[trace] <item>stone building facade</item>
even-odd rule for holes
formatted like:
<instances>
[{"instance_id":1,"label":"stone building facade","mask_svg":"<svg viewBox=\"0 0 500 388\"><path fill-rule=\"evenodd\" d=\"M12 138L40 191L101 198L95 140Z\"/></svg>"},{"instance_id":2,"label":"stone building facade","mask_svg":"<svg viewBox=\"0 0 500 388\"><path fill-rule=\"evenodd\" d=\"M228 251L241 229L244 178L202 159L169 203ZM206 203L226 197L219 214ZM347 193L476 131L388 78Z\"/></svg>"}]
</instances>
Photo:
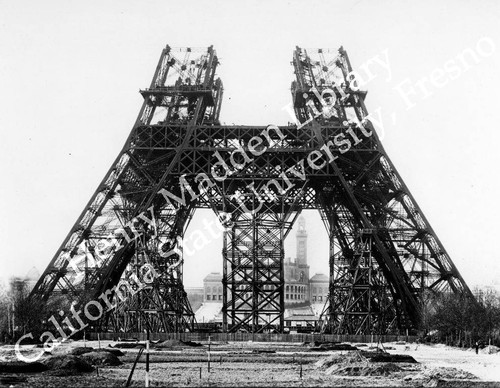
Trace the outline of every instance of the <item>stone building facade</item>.
<instances>
[{"instance_id":1,"label":"stone building facade","mask_svg":"<svg viewBox=\"0 0 500 388\"><path fill-rule=\"evenodd\" d=\"M223 298L222 281L222 275L219 273L212 272L205 277L203 281L204 282L203 287L204 298L203 301L206 302L215 302L222 303Z\"/></svg>"},{"instance_id":2,"label":"stone building facade","mask_svg":"<svg viewBox=\"0 0 500 388\"><path fill-rule=\"evenodd\" d=\"M296 234L296 257L293 259L289 257L284 260L285 292L285 306L290 306L314 304L321 304L325 302L328 294L328 277L323 274L316 274L310 279L307 251L307 240L308 236L307 232L305 219L301 216L298 221L298 230ZM203 281L203 303L222 303L222 274L214 272L207 275Z\"/></svg>"}]
</instances>

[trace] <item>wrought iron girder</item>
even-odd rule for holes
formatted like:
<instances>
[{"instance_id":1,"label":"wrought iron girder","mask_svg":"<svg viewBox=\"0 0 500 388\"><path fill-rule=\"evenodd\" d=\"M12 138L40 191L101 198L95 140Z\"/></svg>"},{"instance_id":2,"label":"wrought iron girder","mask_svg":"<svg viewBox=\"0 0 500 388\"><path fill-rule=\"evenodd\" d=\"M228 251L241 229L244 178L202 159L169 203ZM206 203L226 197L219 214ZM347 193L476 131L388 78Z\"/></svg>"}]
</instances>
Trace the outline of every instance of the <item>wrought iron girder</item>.
<instances>
[{"instance_id":1,"label":"wrought iron girder","mask_svg":"<svg viewBox=\"0 0 500 388\"><path fill-rule=\"evenodd\" d=\"M283 328L284 318L284 283L283 264L284 252L283 242L284 228L291 225L285 221L290 217L290 213L271 213L266 211L252 215L244 213L232 218L233 225L230 231L225 232L224 236L223 313L224 326L226 330L233 331L242 328L254 332L260 332L268 330L281 332Z\"/></svg>"},{"instance_id":2,"label":"wrought iron girder","mask_svg":"<svg viewBox=\"0 0 500 388\"><path fill-rule=\"evenodd\" d=\"M206 207L219 214L231 214L232 230L226 232L224 238L223 312L225 329L236 330L242 328L253 331L282 330L284 302L283 243L301 209L319 209L329 235L330 290L328 316L332 330L357 333L371 329L375 320L379 328L387 328L399 319L399 328L418 325L418 306L426 289L471 292L465 283L388 157L374 129L364 103L365 93L357 90L348 56L342 48L332 56L323 50L313 54L297 48L293 56L296 78L292 86L293 105L298 119L297 125L278 127L218 125L223 90L221 81L215 78L218 59L213 49L199 51L194 49L174 50L167 46L162 53L149 88L142 91L144 102L127 142L35 287L32 295L47 298L57 291L77 296L90 289L96 295L116 285L143 251L160 275L156 284L133 297L108 318L108 327L140 331L146 326L161 331L182 330L193 327L193 315L182 286L182 259L172 272L167 269L174 259L159 260L161 239L181 239L195 208ZM370 265L368 269L360 267L361 257L356 252L364 243L359 230L371 230ZM320 151L325 165L314 169L307 157ZM350 137L347 150L338 144L343 135ZM156 220L151 224L140 216L146 214ZM391 310L381 306L391 300ZM225 179L214 179L225 171ZM257 138L258 148L251 145ZM367 280L368 273L377 276Z\"/></svg>"},{"instance_id":3,"label":"wrought iron girder","mask_svg":"<svg viewBox=\"0 0 500 388\"><path fill-rule=\"evenodd\" d=\"M217 123L220 106L218 99L222 94L222 83L213 79L218 61L214 51L210 47L197 63L188 61L191 50L187 50L183 60L189 66L197 67L197 72L186 72L168 46L162 53L149 90L137 119L135 129L150 124L157 109L162 107L158 90L164 88L176 93L176 98L184 98L192 104L186 108L190 116L186 132L172 150L165 149L158 152L153 149L145 150L134 147L135 139L132 132L117 158L32 292L32 296L47 298L57 291L69 293L78 299L79 295L88 290L96 297L116 285L124 275L125 269L137 256L137 249L152 253L151 225L146 225L145 218L141 217L154 202L150 216L158 220L155 230L169 237L176 237L182 234L192 211L189 207L174 209L172 222L162 223L168 203L158 201L158 192L170 179L170 173L180 158L179 150L189 142L189 133L195 125L207 122ZM173 272L175 277L165 283L167 277L153 259L152 263L165 281L152 291L166 303L163 310L172 310L167 315L182 315L177 320L186 320L182 316L186 314L192 319L192 314L182 286L182 264L178 264ZM167 118L173 124L178 125L184 120L178 117L175 123L178 106L167 107ZM201 85L203 90L214 90L208 98L205 93L194 93L185 85L189 80L194 86ZM170 287L175 300L168 302L166 296L160 297L163 288ZM151 302L146 291L141 291L137 297ZM177 74L182 78L169 81L169 76ZM83 279L78 280L77 272L84 272ZM152 141L159 138L157 134L152 133ZM143 304L142 308L145 312L149 307ZM170 138L170 144L174 144L174 139ZM168 82L175 82L171 87ZM80 262L84 259L85 265Z\"/></svg>"}]
</instances>

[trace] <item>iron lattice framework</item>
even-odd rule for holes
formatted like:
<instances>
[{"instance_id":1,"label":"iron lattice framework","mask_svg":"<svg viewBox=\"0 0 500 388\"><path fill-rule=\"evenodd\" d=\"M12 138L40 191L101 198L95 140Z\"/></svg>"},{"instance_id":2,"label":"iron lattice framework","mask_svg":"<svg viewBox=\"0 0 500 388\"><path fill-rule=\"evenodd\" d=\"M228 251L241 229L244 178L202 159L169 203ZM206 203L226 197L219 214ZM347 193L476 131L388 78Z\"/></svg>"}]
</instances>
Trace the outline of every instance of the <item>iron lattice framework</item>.
<instances>
[{"instance_id":1,"label":"iron lattice framework","mask_svg":"<svg viewBox=\"0 0 500 388\"><path fill-rule=\"evenodd\" d=\"M162 53L150 87L141 91L145 100L136 122L122 150L33 290L32 296L47 299L56 294L69 294L82 304L107 294L117 307L99 320L100 329L129 332L153 331L164 332L195 330L196 323L183 287L182 238L196 208L211 208L225 227L223 251L223 325L224 331L282 332L284 317L284 241L302 209L318 209L329 233L330 296L322 315L322 330L337 333L383 333L418 327L424 292L470 292L465 283L385 152L372 124L364 103L366 93L357 89L347 54L342 48L334 52L316 50L309 54L299 47L294 51L293 62L296 78L292 85L293 106L297 123L285 126L220 126L219 119L222 96L222 82L215 76L218 60L214 50L172 49L167 46Z\"/></svg>"}]
</instances>

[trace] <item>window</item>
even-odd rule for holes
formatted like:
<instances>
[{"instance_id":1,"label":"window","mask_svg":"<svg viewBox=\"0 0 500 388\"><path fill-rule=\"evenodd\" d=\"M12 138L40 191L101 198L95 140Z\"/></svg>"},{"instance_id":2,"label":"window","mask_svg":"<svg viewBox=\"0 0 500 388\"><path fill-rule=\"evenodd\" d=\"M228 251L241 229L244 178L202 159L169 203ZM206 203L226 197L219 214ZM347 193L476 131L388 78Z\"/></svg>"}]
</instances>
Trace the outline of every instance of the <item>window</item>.
<instances>
[{"instance_id":1,"label":"window","mask_svg":"<svg viewBox=\"0 0 500 388\"><path fill-rule=\"evenodd\" d=\"M316 294L317 293L317 289L318 288L314 287L312 289L313 294Z\"/></svg>"},{"instance_id":2,"label":"window","mask_svg":"<svg viewBox=\"0 0 500 388\"><path fill-rule=\"evenodd\" d=\"M286 292L290 291L289 290L289 286L287 284L286 288Z\"/></svg>"},{"instance_id":3,"label":"window","mask_svg":"<svg viewBox=\"0 0 500 388\"><path fill-rule=\"evenodd\" d=\"M210 297L212 297L208 294L207 293L206 300L210 300Z\"/></svg>"},{"instance_id":4,"label":"window","mask_svg":"<svg viewBox=\"0 0 500 388\"><path fill-rule=\"evenodd\" d=\"M286 294L285 296L285 300L286 298L288 301L289 297L289 294Z\"/></svg>"},{"instance_id":5,"label":"window","mask_svg":"<svg viewBox=\"0 0 500 388\"><path fill-rule=\"evenodd\" d=\"M312 299L313 302L317 301L316 300L316 296L313 296Z\"/></svg>"},{"instance_id":6,"label":"window","mask_svg":"<svg viewBox=\"0 0 500 388\"><path fill-rule=\"evenodd\" d=\"M217 300L217 296L215 295L213 295L213 300Z\"/></svg>"},{"instance_id":7,"label":"window","mask_svg":"<svg viewBox=\"0 0 500 388\"><path fill-rule=\"evenodd\" d=\"M324 299L322 298L324 297L320 296L318 297L319 301L322 301Z\"/></svg>"},{"instance_id":8,"label":"window","mask_svg":"<svg viewBox=\"0 0 500 388\"><path fill-rule=\"evenodd\" d=\"M222 300L222 295L219 295L219 300Z\"/></svg>"}]
</instances>

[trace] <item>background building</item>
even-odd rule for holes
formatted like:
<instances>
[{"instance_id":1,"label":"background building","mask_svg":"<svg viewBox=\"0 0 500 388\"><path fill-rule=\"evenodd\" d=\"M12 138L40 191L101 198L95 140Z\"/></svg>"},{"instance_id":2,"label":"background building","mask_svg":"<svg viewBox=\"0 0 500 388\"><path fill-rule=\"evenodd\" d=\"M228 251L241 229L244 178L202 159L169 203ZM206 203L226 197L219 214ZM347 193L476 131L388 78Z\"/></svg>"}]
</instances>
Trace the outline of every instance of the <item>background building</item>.
<instances>
[{"instance_id":1,"label":"background building","mask_svg":"<svg viewBox=\"0 0 500 388\"><path fill-rule=\"evenodd\" d=\"M220 273L212 272L205 277L203 281L204 282L203 286L204 294L204 302L217 302L222 303L222 296L223 292L222 287L222 276Z\"/></svg>"},{"instance_id":2,"label":"background building","mask_svg":"<svg viewBox=\"0 0 500 388\"><path fill-rule=\"evenodd\" d=\"M317 304L323 304L326 300L328 294L329 282L328 276L321 274L316 274L310 279L307 251L307 238L306 221L302 215L298 221L299 227L296 236L296 259L286 258L284 263L285 279L285 306Z\"/></svg>"},{"instance_id":3,"label":"background building","mask_svg":"<svg viewBox=\"0 0 500 388\"><path fill-rule=\"evenodd\" d=\"M305 226L305 220L303 216L298 219L299 228L296 234L296 258L294 259L289 257L284 260L285 283L285 305L305 304L310 301L309 274L309 266L307 262L307 232Z\"/></svg>"},{"instance_id":4,"label":"background building","mask_svg":"<svg viewBox=\"0 0 500 388\"><path fill-rule=\"evenodd\" d=\"M308 237L305 218L301 216L298 221L298 230L296 234L296 258L287 257L284 261L285 291L285 320L290 328L294 326L293 322L302 322L312 327L322 311L328 295L329 281L328 276L320 273L315 274L311 279L309 273L307 241ZM222 302L223 298L222 279L222 274L218 272L212 272L203 279L203 288L186 288L189 300L194 302L192 306L198 323L222 322ZM202 294L202 305L199 304L200 294Z\"/></svg>"},{"instance_id":5,"label":"background building","mask_svg":"<svg viewBox=\"0 0 500 388\"><path fill-rule=\"evenodd\" d=\"M320 304L325 302L328 295L329 287L329 279L327 275L323 274L315 274L309 281L310 292L311 304L315 304L319 303Z\"/></svg>"}]
</instances>

